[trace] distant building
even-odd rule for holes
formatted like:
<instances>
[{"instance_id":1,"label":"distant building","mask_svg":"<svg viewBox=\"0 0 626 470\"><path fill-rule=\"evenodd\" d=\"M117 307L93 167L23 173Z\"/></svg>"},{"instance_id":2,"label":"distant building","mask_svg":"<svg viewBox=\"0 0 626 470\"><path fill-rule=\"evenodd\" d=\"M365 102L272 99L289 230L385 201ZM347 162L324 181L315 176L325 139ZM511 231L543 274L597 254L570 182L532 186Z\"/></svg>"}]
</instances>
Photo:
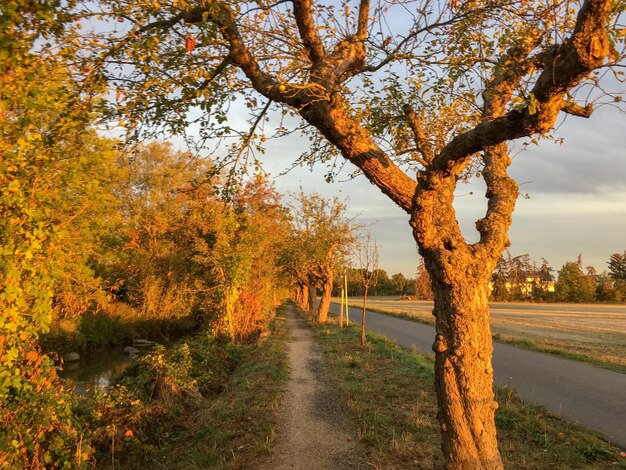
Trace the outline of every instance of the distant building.
<instances>
[{"instance_id":1,"label":"distant building","mask_svg":"<svg viewBox=\"0 0 626 470\"><path fill-rule=\"evenodd\" d=\"M546 293L555 293L555 282L552 280L544 280L537 276L527 276L524 283L515 284L508 281L504 282L504 286L508 292L516 291L523 297L529 298L532 297L534 292L539 291ZM490 290L494 291L494 285L493 281L490 281L489 286Z\"/></svg>"}]
</instances>

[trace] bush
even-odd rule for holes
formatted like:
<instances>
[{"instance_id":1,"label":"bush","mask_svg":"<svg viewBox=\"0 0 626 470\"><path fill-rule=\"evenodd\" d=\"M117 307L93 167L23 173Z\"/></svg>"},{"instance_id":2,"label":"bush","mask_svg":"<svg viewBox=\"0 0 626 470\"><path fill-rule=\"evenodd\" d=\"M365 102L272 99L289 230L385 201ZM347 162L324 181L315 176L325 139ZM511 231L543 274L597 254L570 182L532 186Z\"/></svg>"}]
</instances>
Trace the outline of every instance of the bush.
<instances>
[{"instance_id":1,"label":"bush","mask_svg":"<svg viewBox=\"0 0 626 470\"><path fill-rule=\"evenodd\" d=\"M231 344L215 340L205 333L178 344L168 351L162 346L157 346L153 352L137 360L133 366L129 367L118 384L104 393L96 395L96 407L92 414L92 426L91 439L98 451L98 458L113 460L122 467L126 464L137 466L149 462L156 448L160 447L167 434L171 421L187 407L195 405L201 397L220 392L242 357L240 348Z\"/></svg>"}]
</instances>

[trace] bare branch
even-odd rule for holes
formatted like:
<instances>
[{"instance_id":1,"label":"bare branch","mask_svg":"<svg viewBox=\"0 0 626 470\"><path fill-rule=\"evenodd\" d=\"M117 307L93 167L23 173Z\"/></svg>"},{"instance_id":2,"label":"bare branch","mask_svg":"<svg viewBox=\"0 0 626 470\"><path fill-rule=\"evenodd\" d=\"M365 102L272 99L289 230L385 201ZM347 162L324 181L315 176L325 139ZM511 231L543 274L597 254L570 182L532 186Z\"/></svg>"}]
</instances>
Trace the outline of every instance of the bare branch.
<instances>
[{"instance_id":1,"label":"bare branch","mask_svg":"<svg viewBox=\"0 0 626 470\"><path fill-rule=\"evenodd\" d=\"M593 107L590 103L584 106L584 107L576 103L569 101L564 101L561 110L566 113L572 115L579 117L589 118L593 112Z\"/></svg>"},{"instance_id":2,"label":"bare branch","mask_svg":"<svg viewBox=\"0 0 626 470\"><path fill-rule=\"evenodd\" d=\"M482 12L484 8L472 10L460 15L455 16L449 20L436 22L414 30L401 40L392 51L388 53L387 57L379 62L378 64L365 66L363 69L364 72L376 72L397 58L401 54L404 47L412 40L421 34L432 31L436 29L451 25L460 21L474 14Z\"/></svg>"}]
</instances>

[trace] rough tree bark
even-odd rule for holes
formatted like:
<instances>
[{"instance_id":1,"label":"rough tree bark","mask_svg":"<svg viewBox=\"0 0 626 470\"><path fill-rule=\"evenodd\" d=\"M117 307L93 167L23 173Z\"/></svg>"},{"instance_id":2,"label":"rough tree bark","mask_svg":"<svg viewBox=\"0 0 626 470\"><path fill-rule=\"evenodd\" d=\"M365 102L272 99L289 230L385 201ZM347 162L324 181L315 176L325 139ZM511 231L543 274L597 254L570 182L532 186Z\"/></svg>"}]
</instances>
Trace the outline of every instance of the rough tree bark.
<instances>
[{"instance_id":1,"label":"rough tree bark","mask_svg":"<svg viewBox=\"0 0 626 470\"><path fill-rule=\"evenodd\" d=\"M490 199L490 204L497 209L497 221L482 218L482 224L496 231L491 233L483 226L483 244L468 245L461 236L452 205L455 180L452 176L429 182L430 189L416 193L416 209L411 220L426 266L432 278L436 323L436 336L434 344L438 416L442 438L442 448L449 469L501 469L502 465L497 446L494 413L497 407L492 389L493 375L491 363L492 343L489 320L489 277L507 242L506 232L517 195L517 185L503 173L497 178L491 177L492 185L496 182L503 186L495 201ZM509 161L504 145L498 154L500 170L504 171ZM491 168L486 171L493 173L495 169Z\"/></svg>"},{"instance_id":2,"label":"rough tree bark","mask_svg":"<svg viewBox=\"0 0 626 470\"><path fill-rule=\"evenodd\" d=\"M317 280L315 276L309 275L307 282L307 286L308 298L307 302L308 304L308 314L310 318L314 318L315 314L316 300Z\"/></svg>"},{"instance_id":3,"label":"rough tree bark","mask_svg":"<svg viewBox=\"0 0 626 470\"><path fill-rule=\"evenodd\" d=\"M309 292L309 288L308 284L302 284L301 289L301 302L300 306L304 311L308 311L309 309L310 301Z\"/></svg>"},{"instance_id":4,"label":"rough tree bark","mask_svg":"<svg viewBox=\"0 0 626 470\"><path fill-rule=\"evenodd\" d=\"M327 321L329 309L331 301L334 275L332 270L327 270L321 278L322 290L322 294L321 296L317 314L317 321L321 323L325 323Z\"/></svg>"},{"instance_id":5,"label":"rough tree bark","mask_svg":"<svg viewBox=\"0 0 626 470\"><path fill-rule=\"evenodd\" d=\"M547 41L540 51L541 35L531 33L499 58L491 79L485 85L483 117L474 127L451 138L435 152L414 113L407 107L404 111L413 132L423 168L415 180L402 171L380 147L371 134L357 119L347 100L342 95L347 80L363 72L378 70L392 60L372 66L366 65L370 0L359 0L357 29L328 49L319 35L311 0L292 0L300 45L308 56L309 84L290 83L265 71L239 30L236 14L225 1L207 0L200 6L193 7L172 20L191 23L209 21L216 25L229 48L227 62L244 73L255 90L270 100L290 107L340 151L343 157L361 170L366 177L410 216L414 236L431 278L435 301L436 339L433 348L436 354L436 382L443 451L448 469L502 469L496 438L491 361L492 346L489 323L488 284L491 273L508 242L507 234L518 188L505 172L510 162L505 143L513 139L549 132L561 111L588 117L592 110L567 101L567 94L592 71L602 66L609 51L607 27L611 19L613 3L609 0L584 0L578 11L576 24L569 37L553 44ZM452 201L457 178L474 157L483 159L488 205L486 216L475 224L481 240L474 244L466 244L456 223ZM520 109L511 103L512 91L534 72L537 78L528 79L533 104ZM315 285L309 280L308 293L309 310L312 315L315 302Z\"/></svg>"}]
</instances>

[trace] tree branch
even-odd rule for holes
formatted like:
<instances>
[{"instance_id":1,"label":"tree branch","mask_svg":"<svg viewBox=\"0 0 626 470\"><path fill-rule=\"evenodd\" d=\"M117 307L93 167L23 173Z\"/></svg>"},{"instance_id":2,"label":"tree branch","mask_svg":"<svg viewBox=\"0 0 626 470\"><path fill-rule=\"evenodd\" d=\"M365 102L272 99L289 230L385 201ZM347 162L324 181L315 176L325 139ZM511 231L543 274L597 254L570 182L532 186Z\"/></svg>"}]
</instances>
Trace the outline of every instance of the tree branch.
<instances>
[{"instance_id":1,"label":"tree branch","mask_svg":"<svg viewBox=\"0 0 626 470\"><path fill-rule=\"evenodd\" d=\"M312 4L311 0L293 0L294 17L304 46L308 52L309 58L313 64L317 64L321 62L326 55L323 44L317 32L311 9Z\"/></svg>"},{"instance_id":2,"label":"tree branch","mask_svg":"<svg viewBox=\"0 0 626 470\"><path fill-rule=\"evenodd\" d=\"M418 150L424 158L421 162L424 166L427 166L434 156L425 133L417 116L410 104L407 103L402 107L413 134L415 143Z\"/></svg>"},{"instance_id":3,"label":"tree branch","mask_svg":"<svg viewBox=\"0 0 626 470\"><path fill-rule=\"evenodd\" d=\"M197 19L197 12L203 10L209 14L207 19L215 24L219 29L224 39L228 42L230 51L228 55L232 58L232 63L240 68L250 81L254 89L273 101L287 104L296 108L300 108L307 105L315 99L320 99L307 87L296 87L287 83L280 82L272 76L261 69L256 59L244 42L236 23L232 10L222 2L215 0L206 0L206 7L193 9L189 13L191 17ZM199 15L202 20L203 13Z\"/></svg>"},{"instance_id":4,"label":"tree branch","mask_svg":"<svg viewBox=\"0 0 626 470\"><path fill-rule=\"evenodd\" d=\"M335 100L318 102L302 109L300 113L303 118L314 127L332 144L339 149L344 158L359 168L371 183L375 185L394 202L407 213L411 213L413 196L416 188L416 182L399 168L380 148L373 140L367 130L343 111L343 103L340 97Z\"/></svg>"},{"instance_id":5,"label":"tree branch","mask_svg":"<svg viewBox=\"0 0 626 470\"><path fill-rule=\"evenodd\" d=\"M576 103L569 101L563 101L561 110L567 114L579 117L589 118L593 112L593 107L590 103L584 106L584 107Z\"/></svg>"},{"instance_id":6,"label":"tree branch","mask_svg":"<svg viewBox=\"0 0 626 470\"><path fill-rule=\"evenodd\" d=\"M480 8L478 9L469 11L445 21L440 21L415 29L402 39L392 51L388 53L387 57L380 61L378 64L365 66L363 69L364 72L376 72L396 58L401 52L404 47L413 39L423 33L431 31L435 29L451 25L464 19L474 14L482 12L485 8Z\"/></svg>"},{"instance_id":7,"label":"tree branch","mask_svg":"<svg viewBox=\"0 0 626 470\"><path fill-rule=\"evenodd\" d=\"M479 124L473 129L455 137L433 161L427 170L457 173L471 155L484 149L516 138L549 131L553 126L563 106L563 96L579 83L592 71L601 66L608 54L608 38L606 28L611 10L611 0L586 0L579 12L573 35L561 45L551 49L545 58L544 68L531 93L536 102L536 108L531 111L528 107L521 111L512 110L505 115Z\"/></svg>"},{"instance_id":8,"label":"tree branch","mask_svg":"<svg viewBox=\"0 0 626 470\"><path fill-rule=\"evenodd\" d=\"M363 41L366 39L367 35L369 19L370 0L361 0L359 5L358 24L357 33L356 35L359 40Z\"/></svg>"},{"instance_id":9,"label":"tree branch","mask_svg":"<svg viewBox=\"0 0 626 470\"><path fill-rule=\"evenodd\" d=\"M504 113L506 105L509 101L516 86L522 78L522 77L531 72L534 67L534 61L527 59L532 50L539 46L544 35L541 31L533 30L525 37L521 43L508 49L504 55L498 60L493 77L488 83L483 94L484 105L483 110L483 117L488 118L499 117Z\"/></svg>"}]
</instances>

